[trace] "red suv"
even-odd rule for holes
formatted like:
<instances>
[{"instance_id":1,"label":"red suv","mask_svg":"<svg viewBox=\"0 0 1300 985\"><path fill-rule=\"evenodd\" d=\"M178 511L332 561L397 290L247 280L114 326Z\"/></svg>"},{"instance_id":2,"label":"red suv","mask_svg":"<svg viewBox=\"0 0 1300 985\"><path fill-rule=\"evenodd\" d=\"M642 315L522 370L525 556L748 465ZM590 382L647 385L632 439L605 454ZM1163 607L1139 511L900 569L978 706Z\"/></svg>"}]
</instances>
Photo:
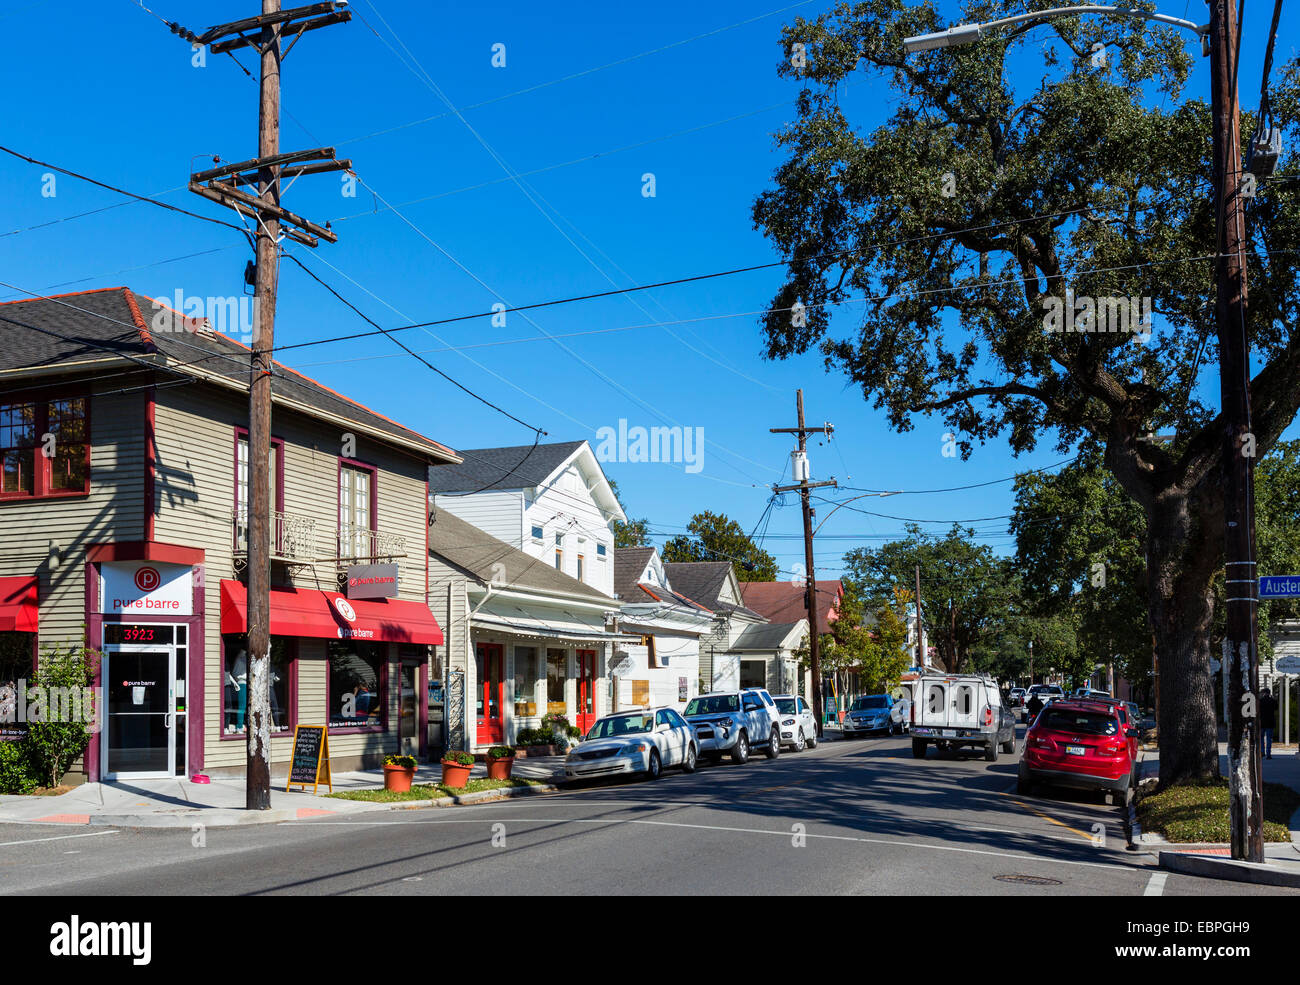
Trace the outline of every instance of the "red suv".
<instances>
[{"instance_id":1,"label":"red suv","mask_svg":"<svg viewBox=\"0 0 1300 985\"><path fill-rule=\"evenodd\" d=\"M1067 699L1054 702L1045 707L1027 733L1019 769L1017 789L1020 794L1030 793L1035 782L1106 792L1125 801L1133 783L1135 762L1130 739L1136 733L1111 703L1081 699Z\"/></svg>"}]
</instances>

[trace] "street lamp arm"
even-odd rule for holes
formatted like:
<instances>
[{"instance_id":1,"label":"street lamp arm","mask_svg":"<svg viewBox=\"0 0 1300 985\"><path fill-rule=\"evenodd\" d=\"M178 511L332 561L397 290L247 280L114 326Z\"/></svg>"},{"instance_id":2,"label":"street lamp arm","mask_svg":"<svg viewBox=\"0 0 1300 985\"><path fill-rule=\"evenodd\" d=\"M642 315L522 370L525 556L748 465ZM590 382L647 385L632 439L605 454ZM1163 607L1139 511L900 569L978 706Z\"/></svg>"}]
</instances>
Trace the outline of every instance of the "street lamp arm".
<instances>
[{"instance_id":1,"label":"street lamp arm","mask_svg":"<svg viewBox=\"0 0 1300 985\"><path fill-rule=\"evenodd\" d=\"M998 28L1021 23L1049 20L1058 17L1089 13L1094 13L1133 17L1188 29L1203 37L1209 36L1209 25L1198 25L1193 21L1126 6L1100 5L1079 5L1044 10L1003 18L988 22L954 26L945 31L908 37L904 41L904 50L908 53L969 43L978 40L985 32Z\"/></svg>"},{"instance_id":2,"label":"street lamp arm","mask_svg":"<svg viewBox=\"0 0 1300 985\"><path fill-rule=\"evenodd\" d=\"M840 502L826 515L813 531L814 536L827 521L841 508L852 502L863 498L887 496L897 494L892 492L873 492L859 495Z\"/></svg>"}]
</instances>

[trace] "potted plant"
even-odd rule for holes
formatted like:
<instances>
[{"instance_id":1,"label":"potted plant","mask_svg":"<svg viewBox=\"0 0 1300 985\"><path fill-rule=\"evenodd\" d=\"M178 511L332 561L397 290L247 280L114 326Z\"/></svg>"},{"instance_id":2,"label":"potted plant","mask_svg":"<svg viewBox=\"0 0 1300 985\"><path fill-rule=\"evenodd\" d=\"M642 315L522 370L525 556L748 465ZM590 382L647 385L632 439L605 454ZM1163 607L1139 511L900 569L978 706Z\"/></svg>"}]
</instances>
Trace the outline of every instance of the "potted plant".
<instances>
[{"instance_id":1,"label":"potted plant","mask_svg":"<svg viewBox=\"0 0 1300 985\"><path fill-rule=\"evenodd\" d=\"M443 784L450 788L463 788L467 784L474 761L473 756L466 752L456 752L452 751L444 754L441 761L443 780Z\"/></svg>"},{"instance_id":2,"label":"potted plant","mask_svg":"<svg viewBox=\"0 0 1300 985\"><path fill-rule=\"evenodd\" d=\"M417 763L413 756L399 755L388 755L385 759L383 768L384 772L384 787L386 791L403 792L409 791L414 777Z\"/></svg>"},{"instance_id":3,"label":"potted plant","mask_svg":"<svg viewBox=\"0 0 1300 985\"><path fill-rule=\"evenodd\" d=\"M510 746L494 746L487 752L487 775L489 779L506 780L510 779L516 751Z\"/></svg>"}]
</instances>

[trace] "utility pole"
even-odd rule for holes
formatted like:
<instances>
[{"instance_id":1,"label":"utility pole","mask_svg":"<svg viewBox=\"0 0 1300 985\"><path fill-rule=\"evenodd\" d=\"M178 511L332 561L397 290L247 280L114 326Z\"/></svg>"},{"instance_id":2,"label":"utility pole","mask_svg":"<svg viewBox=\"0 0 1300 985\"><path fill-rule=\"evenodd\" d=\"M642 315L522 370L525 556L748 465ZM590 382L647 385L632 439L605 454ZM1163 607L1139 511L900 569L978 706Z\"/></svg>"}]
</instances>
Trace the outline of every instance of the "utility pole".
<instances>
[{"instance_id":1,"label":"utility pole","mask_svg":"<svg viewBox=\"0 0 1300 985\"><path fill-rule=\"evenodd\" d=\"M1239 29L1233 0L1209 0L1214 171L1216 190L1216 323L1219 345L1222 419L1224 430L1224 477L1226 616L1223 669L1228 687L1228 757L1230 788L1231 857L1263 863L1263 812L1259 731L1257 712L1259 687L1257 639L1257 571L1255 561L1253 472L1255 441L1251 420L1247 334L1247 301L1246 240L1238 107L1236 88Z\"/></svg>"},{"instance_id":2,"label":"utility pole","mask_svg":"<svg viewBox=\"0 0 1300 985\"><path fill-rule=\"evenodd\" d=\"M917 666L923 670L926 665L925 655L926 657L922 616L921 584L919 563L915 569L916 591L915 603L916 607L917 651Z\"/></svg>"},{"instance_id":3,"label":"utility pole","mask_svg":"<svg viewBox=\"0 0 1300 985\"><path fill-rule=\"evenodd\" d=\"M337 160L332 147L281 155L279 148L281 61L304 33L351 19L345 3L327 2L281 11L281 0L262 0L262 15L216 26L197 36L173 24L172 29L193 44L206 45L217 55L251 45L260 53L258 158L234 164L225 164L190 176L189 190L253 220L256 227L249 237L255 240L255 302L249 390L248 641L246 745L246 810L270 810L270 574L272 547L270 456L274 330L277 297L279 241L286 236L313 248L320 238L332 243L337 239L331 231L284 210L280 204L281 178L351 169L351 162ZM241 191L240 186L256 186L257 197ZM294 39L282 51L282 39Z\"/></svg>"},{"instance_id":4,"label":"utility pole","mask_svg":"<svg viewBox=\"0 0 1300 985\"><path fill-rule=\"evenodd\" d=\"M818 427L805 427L805 421L802 388L797 393L797 428L771 428L770 433L797 434L798 447L792 456L794 467L792 477L799 480L796 484L772 487L775 493L799 490L801 495L805 549L807 615L810 628L810 655L813 683L812 700L819 738L823 736L822 682L820 668L820 646L819 642L820 624L816 594L812 519L815 512L810 503L810 489L838 485L834 479L811 483L806 450L807 433L820 432L829 437L835 428L828 422Z\"/></svg>"}]
</instances>

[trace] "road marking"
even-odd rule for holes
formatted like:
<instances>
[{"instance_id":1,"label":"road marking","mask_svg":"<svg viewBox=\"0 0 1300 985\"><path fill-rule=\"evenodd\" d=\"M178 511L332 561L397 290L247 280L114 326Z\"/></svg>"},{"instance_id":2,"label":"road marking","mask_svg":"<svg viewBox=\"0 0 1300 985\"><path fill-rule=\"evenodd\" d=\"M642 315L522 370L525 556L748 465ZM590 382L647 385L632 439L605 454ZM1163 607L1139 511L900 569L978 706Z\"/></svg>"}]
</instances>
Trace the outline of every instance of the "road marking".
<instances>
[{"instance_id":1,"label":"road marking","mask_svg":"<svg viewBox=\"0 0 1300 985\"><path fill-rule=\"evenodd\" d=\"M1153 873L1149 882L1144 891L1144 896L1162 896L1168 873L1163 871Z\"/></svg>"},{"instance_id":2,"label":"road marking","mask_svg":"<svg viewBox=\"0 0 1300 985\"><path fill-rule=\"evenodd\" d=\"M977 855L1023 861L1101 868L1133 869L1134 865L1111 862L1089 862L1040 856L884 839L839 835L807 833L803 836L812 839L880 845L894 847ZM495 818L502 823L554 825L559 824L640 825L735 833L767 835L790 839L790 830L772 830L637 819L512 818ZM425 824L442 825L465 824L484 824L482 820L410 820L354 821L282 822L281 827L308 823L318 828L332 826L384 826L404 824Z\"/></svg>"},{"instance_id":3,"label":"road marking","mask_svg":"<svg viewBox=\"0 0 1300 985\"><path fill-rule=\"evenodd\" d=\"M94 837L98 836L119 833L115 828L109 830L76 834L15 841L0 843L0 847L5 847L76 838Z\"/></svg>"},{"instance_id":4,"label":"road marking","mask_svg":"<svg viewBox=\"0 0 1300 985\"><path fill-rule=\"evenodd\" d=\"M1092 834L1083 832L1069 825L1033 808L1021 801L1013 799L1013 803L1050 822L1074 833L1091 843L1094 837Z\"/></svg>"}]
</instances>

